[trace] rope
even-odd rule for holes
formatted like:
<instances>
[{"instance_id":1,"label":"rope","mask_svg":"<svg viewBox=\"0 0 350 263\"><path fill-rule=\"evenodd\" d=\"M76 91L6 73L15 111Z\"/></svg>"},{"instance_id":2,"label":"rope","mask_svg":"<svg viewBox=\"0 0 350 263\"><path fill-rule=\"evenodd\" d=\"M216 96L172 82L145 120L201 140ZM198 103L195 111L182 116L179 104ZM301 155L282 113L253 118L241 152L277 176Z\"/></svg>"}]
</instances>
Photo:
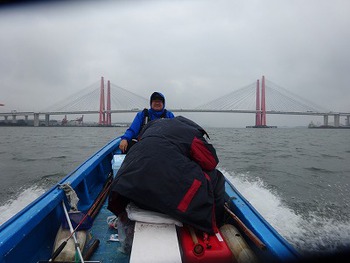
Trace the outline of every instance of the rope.
<instances>
[{"instance_id":1,"label":"rope","mask_svg":"<svg viewBox=\"0 0 350 263\"><path fill-rule=\"evenodd\" d=\"M78 207L77 207L79 200L79 199L76 193L72 187L71 187L69 183L64 183L66 184L60 184L58 185L59 189L65 190L64 191L66 196L68 200L70 206L72 211L78 211Z\"/></svg>"}]
</instances>

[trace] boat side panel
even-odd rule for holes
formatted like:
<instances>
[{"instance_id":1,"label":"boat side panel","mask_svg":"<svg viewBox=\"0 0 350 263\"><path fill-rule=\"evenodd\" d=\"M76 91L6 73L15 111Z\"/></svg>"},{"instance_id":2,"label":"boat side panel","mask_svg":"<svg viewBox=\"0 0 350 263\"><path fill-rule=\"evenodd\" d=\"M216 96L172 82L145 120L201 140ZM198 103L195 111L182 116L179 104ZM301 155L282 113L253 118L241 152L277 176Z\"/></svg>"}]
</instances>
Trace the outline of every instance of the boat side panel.
<instances>
[{"instance_id":1,"label":"boat side panel","mask_svg":"<svg viewBox=\"0 0 350 263\"><path fill-rule=\"evenodd\" d=\"M108 176L112 171L111 165L112 153L102 159L98 166L90 170L88 174L84 178L77 186L75 190L79 198L79 209L82 211L87 211L91 206L98 195L102 189L105 182Z\"/></svg>"},{"instance_id":2,"label":"boat side panel","mask_svg":"<svg viewBox=\"0 0 350 263\"><path fill-rule=\"evenodd\" d=\"M36 262L40 259L49 259L48 255L51 255L52 251L53 240L55 240L57 230L53 232L53 229L57 229L60 224L60 217L56 215L59 213L58 209L54 209L50 214L46 216L44 221L40 224L36 225L29 234L23 236L23 238L20 242L20 245L15 246L3 257L1 262Z\"/></svg>"}]
</instances>

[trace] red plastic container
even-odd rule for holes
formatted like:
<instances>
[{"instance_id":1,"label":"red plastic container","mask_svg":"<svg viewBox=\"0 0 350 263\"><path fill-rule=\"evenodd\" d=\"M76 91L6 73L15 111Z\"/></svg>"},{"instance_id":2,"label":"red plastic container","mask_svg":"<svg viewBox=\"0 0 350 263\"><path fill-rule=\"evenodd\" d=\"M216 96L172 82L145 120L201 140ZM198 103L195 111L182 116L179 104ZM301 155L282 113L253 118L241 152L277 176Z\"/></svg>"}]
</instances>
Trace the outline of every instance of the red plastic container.
<instances>
[{"instance_id":1,"label":"red plastic container","mask_svg":"<svg viewBox=\"0 0 350 263\"><path fill-rule=\"evenodd\" d=\"M182 252L182 259L184 263L191 263L195 262L208 263L230 263L234 262L232 253L227 245L224 240L220 232L215 235L209 235L208 234L206 238L203 232L192 230L194 229L189 227L183 226L185 227L179 228L179 239L180 245Z\"/></svg>"}]
</instances>

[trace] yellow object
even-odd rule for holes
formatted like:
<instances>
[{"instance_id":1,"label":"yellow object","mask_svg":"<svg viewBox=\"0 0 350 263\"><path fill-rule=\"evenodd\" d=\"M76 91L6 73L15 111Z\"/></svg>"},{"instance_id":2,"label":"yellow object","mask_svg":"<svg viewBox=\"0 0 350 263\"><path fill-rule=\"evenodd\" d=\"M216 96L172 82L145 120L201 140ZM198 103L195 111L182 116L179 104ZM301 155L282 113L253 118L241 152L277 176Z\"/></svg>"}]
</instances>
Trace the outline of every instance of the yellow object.
<instances>
[{"instance_id":1,"label":"yellow object","mask_svg":"<svg viewBox=\"0 0 350 263\"><path fill-rule=\"evenodd\" d=\"M241 263L257 263L258 261L254 253L250 248L244 239L241 235L237 228L236 229L233 225L227 224L220 228L221 233L225 240L232 253L234 258L234 262Z\"/></svg>"},{"instance_id":2,"label":"yellow object","mask_svg":"<svg viewBox=\"0 0 350 263\"><path fill-rule=\"evenodd\" d=\"M73 238L70 238L67 243L63 250L61 252L55 259L54 261L74 261L76 252L75 246ZM58 231L56 237L53 251L57 251L56 250L69 236L71 234L69 229L65 229L61 226ZM85 245L87 237L87 231L83 230L76 232L77 241L78 241L81 252L82 251Z\"/></svg>"}]
</instances>

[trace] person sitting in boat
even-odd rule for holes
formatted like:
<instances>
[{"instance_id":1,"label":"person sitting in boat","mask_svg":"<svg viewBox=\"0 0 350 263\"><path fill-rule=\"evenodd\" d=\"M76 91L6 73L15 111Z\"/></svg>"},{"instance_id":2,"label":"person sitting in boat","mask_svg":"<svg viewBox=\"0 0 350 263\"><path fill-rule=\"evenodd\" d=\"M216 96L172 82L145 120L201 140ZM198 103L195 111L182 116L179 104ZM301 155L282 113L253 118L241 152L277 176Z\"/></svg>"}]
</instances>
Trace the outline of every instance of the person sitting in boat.
<instances>
[{"instance_id":1,"label":"person sitting in boat","mask_svg":"<svg viewBox=\"0 0 350 263\"><path fill-rule=\"evenodd\" d=\"M219 161L214 148L203 136L208 134L199 125L184 117L178 116L171 119L160 119L149 122L140 133L140 140L128 152L112 184L109 199L108 209L118 216L125 211L125 206L131 201L140 208L162 213L207 233L215 233L216 229L223 223L224 205L224 176L216 167Z\"/></svg>"},{"instance_id":2,"label":"person sitting in boat","mask_svg":"<svg viewBox=\"0 0 350 263\"><path fill-rule=\"evenodd\" d=\"M128 128L123 136L121 136L121 141L119 147L123 153L126 153L129 148L130 148L132 144L132 140L137 140L140 132L141 132L144 125L153 120L161 118L174 118L174 114L172 112L165 109L165 97L162 93L158 92L153 92L150 98L150 109L145 109L137 113L130 127Z\"/></svg>"}]
</instances>

